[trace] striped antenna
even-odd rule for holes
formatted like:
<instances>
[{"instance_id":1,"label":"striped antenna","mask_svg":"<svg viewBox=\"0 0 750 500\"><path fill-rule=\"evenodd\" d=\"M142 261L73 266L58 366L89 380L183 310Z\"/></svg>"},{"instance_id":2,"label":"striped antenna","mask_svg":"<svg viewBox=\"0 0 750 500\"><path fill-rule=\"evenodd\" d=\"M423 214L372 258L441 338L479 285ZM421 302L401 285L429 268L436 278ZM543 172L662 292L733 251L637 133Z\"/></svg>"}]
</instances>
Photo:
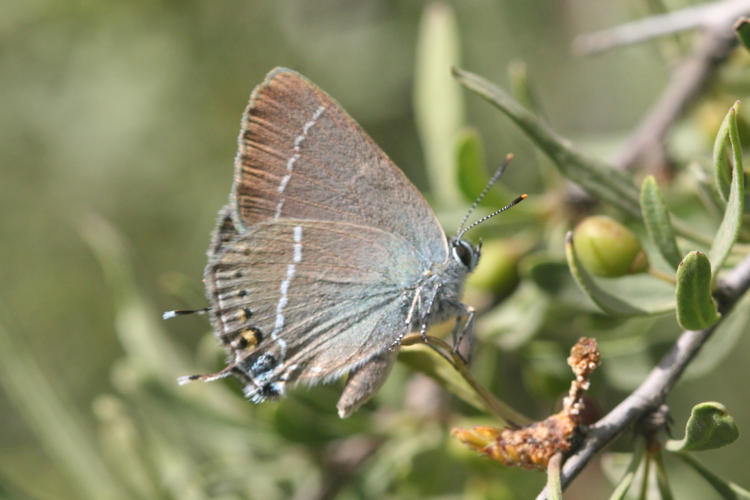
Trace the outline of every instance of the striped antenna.
<instances>
[{"instance_id":1,"label":"striped antenna","mask_svg":"<svg viewBox=\"0 0 750 500\"><path fill-rule=\"evenodd\" d=\"M493 217L498 214L503 212L511 208L519 203L529 196L526 194L522 194L515 199L507 205L476 221L464 229L456 235L456 240L460 240L463 235L469 230L478 225Z\"/></svg>"},{"instance_id":2,"label":"striped antenna","mask_svg":"<svg viewBox=\"0 0 750 500\"><path fill-rule=\"evenodd\" d=\"M462 229L471 214L476 208L481 201L482 201L496 181L498 180L505 170L510 162L513 158L513 154L508 154L488 183L467 212L457 230L457 240L458 238L458 233L463 234Z\"/></svg>"}]
</instances>

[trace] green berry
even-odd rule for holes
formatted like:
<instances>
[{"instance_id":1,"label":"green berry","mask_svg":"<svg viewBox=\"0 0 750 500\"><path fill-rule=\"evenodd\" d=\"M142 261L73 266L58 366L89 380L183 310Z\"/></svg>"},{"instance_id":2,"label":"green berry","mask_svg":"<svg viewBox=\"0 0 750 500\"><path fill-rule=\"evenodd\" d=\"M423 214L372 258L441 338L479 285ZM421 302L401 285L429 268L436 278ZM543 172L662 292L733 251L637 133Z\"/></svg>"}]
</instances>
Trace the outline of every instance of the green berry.
<instances>
[{"instance_id":1,"label":"green berry","mask_svg":"<svg viewBox=\"0 0 750 500\"><path fill-rule=\"evenodd\" d=\"M577 255L588 271L595 275L606 277L615 277L642 272L648 269L648 261L639 241L632 231L617 221L607 216L591 216L580 222L574 230L574 243Z\"/></svg>"}]
</instances>

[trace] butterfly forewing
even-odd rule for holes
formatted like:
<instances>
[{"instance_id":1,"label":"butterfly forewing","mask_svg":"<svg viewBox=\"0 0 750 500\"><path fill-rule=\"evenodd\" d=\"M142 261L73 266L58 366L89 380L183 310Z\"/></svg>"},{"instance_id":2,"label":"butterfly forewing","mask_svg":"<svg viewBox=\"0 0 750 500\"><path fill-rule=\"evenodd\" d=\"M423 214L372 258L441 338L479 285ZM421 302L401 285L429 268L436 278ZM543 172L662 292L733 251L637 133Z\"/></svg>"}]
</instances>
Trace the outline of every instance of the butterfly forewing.
<instances>
[{"instance_id":1,"label":"butterfly forewing","mask_svg":"<svg viewBox=\"0 0 750 500\"><path fill-rule=\"evenodd\" d=\"M446 238L433 212L422 196L385 154L335 101L302 76L288 69L276 68L254 91L244 115L235 170L234 194L236 206L236 222L241 231L259 222L292 218L354 223L361 226L377 228L405 239L430 261L443 261L447 256Z\"/></svg>"}]
</instances>

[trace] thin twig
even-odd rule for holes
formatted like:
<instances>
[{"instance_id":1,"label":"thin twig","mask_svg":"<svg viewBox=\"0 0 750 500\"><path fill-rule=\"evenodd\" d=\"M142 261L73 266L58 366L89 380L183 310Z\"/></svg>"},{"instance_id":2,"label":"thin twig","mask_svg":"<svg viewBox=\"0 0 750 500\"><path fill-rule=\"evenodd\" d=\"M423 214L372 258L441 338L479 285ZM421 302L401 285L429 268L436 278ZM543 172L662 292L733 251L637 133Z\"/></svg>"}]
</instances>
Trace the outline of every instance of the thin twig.
<instances>
[{"instance_id":1,"label":"thin twig","mask_svg":"<svg viewBox=\"0 0 750 500\"><path fill-rule=\"evenodd\" d=\"M750 10L750 2L746 0L729 0L720 2L701 4L665 14L652 16L647 18L623 24L616 27L596 32L579 35L573 42L573 47L576 52L583 55L590 55L620 47L634 44L678 32L698 28L719 31L727 31L738 18L747 15Z\"/></svg>"},{"instance_id":2,"label":"thin twig","mask_svg":"<svg viewBox=\"0 0 750 500\"><path fill-rule=\"evenodd\" d=\"M703 35L693 52L673 70L669 80L660 97L633 132L615 163L620 169L628 169L647 157L652 165L666 164L667 154L664 147L663 140L671 126L701 93L720 64L727 59L736 43L733 25L741 17L750 15L750 0L726 0L721 2L700 5L661 15L654 16L606 30L579 36L572 45L577 53L590 54L693 28L702 28Z\"/></svg>"},{"instance_id":3,"label":"thin twig","mask_svg":"<svg viewBox=\"0 0 750 500\"><path fill-rule=\"evenodd\" d=\"M672 125L701 93L720 64L727 59L736 42L733 32L728 28L723 30L707 30L692 55L678 65L672 73L669 80L660 97L633 132L615 162L618 168L625 169L631 168L640 160L650 155L655 159L652 163L663 163L666 156L663 140Z\"/></svg>"},{"instance_id":4,"label":"thin twig","mask_svg":"<svg viewBox=\"0 0 750 500\"><path fill-rule=\"evenodd\" d=\"M662 403L686 368L706 341L720 324L720 322L710 328L698 331L684 331L670 351L666 354L638 388L600 420L588 428L579 449L567 459L563 467L561 478L563 489L567 486L598 452L629 426ZM729 311L750 287L750 255L719 282L717 300L725 318ZM537 500L547 499L546 488L538 495Z\"/></svg>"}]
</instances>

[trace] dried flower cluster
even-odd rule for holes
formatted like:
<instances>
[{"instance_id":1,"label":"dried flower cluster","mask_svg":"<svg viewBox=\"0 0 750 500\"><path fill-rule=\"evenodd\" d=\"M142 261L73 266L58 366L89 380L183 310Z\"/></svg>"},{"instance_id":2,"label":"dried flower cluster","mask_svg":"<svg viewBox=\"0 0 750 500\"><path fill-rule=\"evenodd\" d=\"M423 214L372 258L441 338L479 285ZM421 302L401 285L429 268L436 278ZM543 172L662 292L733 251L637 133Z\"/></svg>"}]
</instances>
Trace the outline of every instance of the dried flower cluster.
<instances>
[{"instance_id":1,"label":"dried flower cluster","mask_svg":"<svg viewBox=\"0 0 750 500\"><path fill-rule=\"evenodd\" d=\"M581 423L584 406L583 393L590 385L589 376L600 363L600 354L595 339L582 337L573 347L567 361L576 376L564 401L562 411L543 420L518 429L506 428L501 429L487 426L476 426L470 429L453 429L452 434L471 448L487 455L494 460L509 466L544 469L553 455L559 452L566 453L572 445L572 437Z\"/></svg>"}]
</instances>

